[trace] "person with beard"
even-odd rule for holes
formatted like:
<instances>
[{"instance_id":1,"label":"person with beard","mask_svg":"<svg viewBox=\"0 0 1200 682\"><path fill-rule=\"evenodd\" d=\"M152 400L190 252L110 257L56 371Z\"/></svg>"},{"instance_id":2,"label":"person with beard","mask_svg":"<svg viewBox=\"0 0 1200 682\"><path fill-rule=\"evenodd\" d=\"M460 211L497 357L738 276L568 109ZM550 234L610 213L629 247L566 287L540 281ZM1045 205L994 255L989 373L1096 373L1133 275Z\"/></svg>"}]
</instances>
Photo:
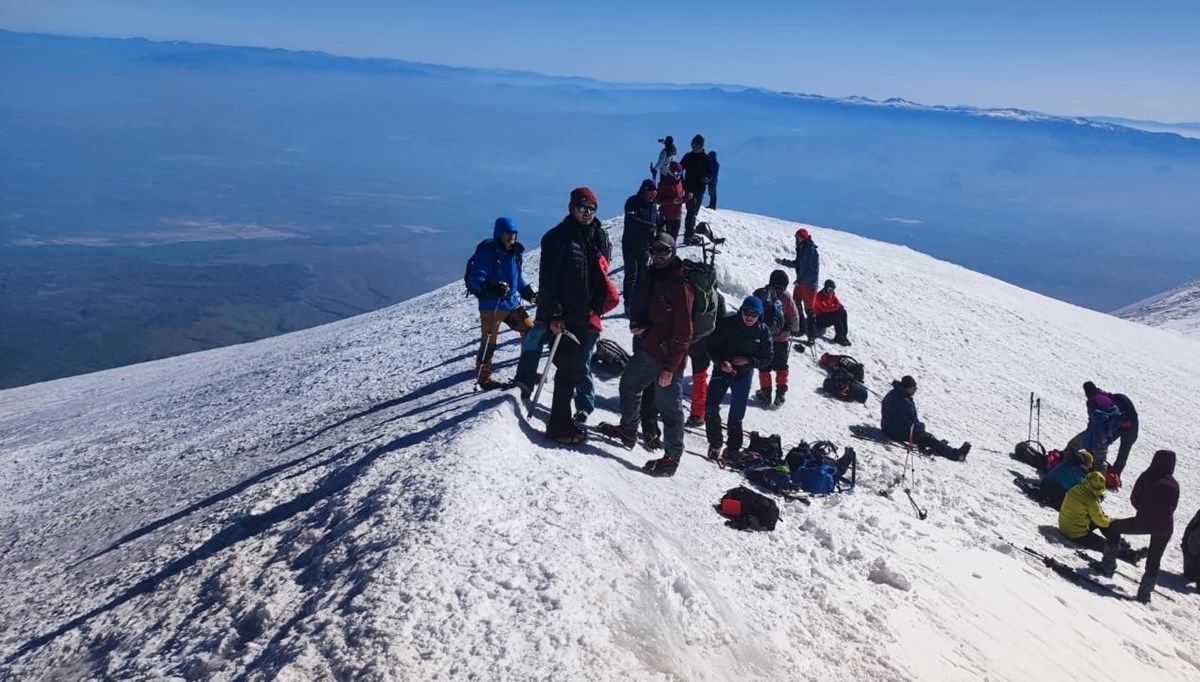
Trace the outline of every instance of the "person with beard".
<instances>
[{"instance_id":1,"label":"person with beard","mask_svg":"<svg viewBox=\"0 0 1200 682\"><path fill-rule=\"evenodd\" d=\"M569 215L544 235L541 241L541 264L539 274L539 303L536 317L537 323L544 323L553 337L568 332L574 337L560 340L554 359L556 369L550 415L546 429L547 437L561 444L578 444L587 440L586 432L572 419L571 404L577 387L583 379L583 343L588 333L592 315L602 315L610 286L599 259L611 257L611 246L606 232L596 217L598 200L591 188L579 187L570 192Z\"/></svg>"},{"instance_id":2,"label":"person with beard","mask_svg":"<svg viewBox=\"0 0 1200 682\"><path fill-rule=\"evenodd\" d=\"M651 268L636 292L630 317L630 329L635 337L634 353L620 380L619 388L621 419L619 424L600 424L600 431L631 449L636 445L645 388L652 386L655 405L663 424L664 456L645 463L644 470L653 476L670 477L675 473L683 452L684 422L682 402L682 376L694 330L692 315L695 292L684 276L683 263L675 254L675 239L664 231L650 244Z\"/></svg>"}]
</instances>

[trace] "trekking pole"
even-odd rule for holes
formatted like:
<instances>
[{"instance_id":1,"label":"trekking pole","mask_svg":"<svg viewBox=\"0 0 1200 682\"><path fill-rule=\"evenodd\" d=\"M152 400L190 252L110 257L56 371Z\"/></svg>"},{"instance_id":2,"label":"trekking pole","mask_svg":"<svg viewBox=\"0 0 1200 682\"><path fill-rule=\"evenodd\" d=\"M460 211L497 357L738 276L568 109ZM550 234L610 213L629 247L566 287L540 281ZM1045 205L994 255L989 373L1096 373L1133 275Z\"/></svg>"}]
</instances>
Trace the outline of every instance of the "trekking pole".
<instances>
[{"instance_id":1,"label":"trekking pole","mask_svg":"<svg viewBox=\"0 0 1200 682\"><path fill-rule=\"evenodd\" d=\"M1036 403L1037 419L1037 441L1040 442L1040 410L1041 400L1039 396Z\"/></svg>"},{"instance_id":2,"label":"trekking pole","mask_svg":"<svg viewBox=\"0 0 1200 682\"><path fill-rule=\"evenodd\" d=\"M488 320L488 327L485 331L484 345L479 358L475 386L473 392L478 392L480 388L480 380L485 362L487 358L488 352L493 336L498 337L499 331L499 322L495 318L498 312L503 299L499 296ZM494 333L490 328L493 324L496 328Z\"/></svg>"},{"instance_id":3,"label":"trekking pole","mask_svg":"<svg viewBox=\"0 0 1200 682\"><path fill-rule=\"evenodd\" d=\"M1034 393L1031 391L1029 399L1028 417L1027 436L1027 441L1032 439L1033 426L1032 422L1033 418L1034 404Z\"/></svg>"},{"instance_id":4,"label":"trekking pole","mask_svg":"<svg viewBox=\"0 0 1200 682\"><path fill-rule=\"evenodd\" d=\"M533 418L534 409L537 405L555 355L563 336L567 336L577 344L581 345L579 339L570 332L564 329L560 334L556 335L536 390L528 410L527 417Z\"/></svg>"}]
</instances>

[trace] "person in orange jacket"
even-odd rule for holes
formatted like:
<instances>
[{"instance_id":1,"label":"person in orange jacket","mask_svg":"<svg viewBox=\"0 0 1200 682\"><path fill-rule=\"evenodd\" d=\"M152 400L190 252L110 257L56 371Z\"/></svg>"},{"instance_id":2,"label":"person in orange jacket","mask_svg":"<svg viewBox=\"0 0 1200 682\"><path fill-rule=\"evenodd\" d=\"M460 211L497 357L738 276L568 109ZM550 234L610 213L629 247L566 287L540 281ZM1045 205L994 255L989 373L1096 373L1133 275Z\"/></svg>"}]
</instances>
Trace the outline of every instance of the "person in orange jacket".
<instances>
[{"instance_id":1,"label":"person in orange jacket","mask_svg":"<svg viewBox=\"0 0 1200 682\"><path fill-rule=\"evenodd\" d=\"M824 281L823 288L813 297L814 325L818 333L825 328L833 325L835 332L833 343L845 346L852 345L847 336L848 331L847 312L835 294L836 284L831 278Z\"/></svg>"}]
</instances>

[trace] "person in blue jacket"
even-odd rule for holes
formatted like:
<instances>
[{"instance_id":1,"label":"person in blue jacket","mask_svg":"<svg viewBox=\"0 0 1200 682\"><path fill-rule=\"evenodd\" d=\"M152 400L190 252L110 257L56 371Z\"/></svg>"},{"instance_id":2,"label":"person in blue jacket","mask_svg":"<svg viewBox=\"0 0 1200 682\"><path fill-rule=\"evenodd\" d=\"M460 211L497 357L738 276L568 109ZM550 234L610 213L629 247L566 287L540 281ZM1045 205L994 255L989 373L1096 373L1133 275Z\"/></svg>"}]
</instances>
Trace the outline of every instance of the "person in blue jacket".
<instances>
[{"instance_id":1,"label":"person in blue jacket","mask_svg":"<svg viewBox=\"0 0 1200 682\"><path fill-rule=\"evenodd\" d=\"M499 388L503 385L493 379L491 364L501 323L518 332L523 341L534 322L522 304L522 299L536 304L537 294L522 275L523 245L517 241L518 230L513 218L501 217L495 221L492 239L481 242L477 247L467 274L467 287L479 300L481 332L480 348L476 356L476 380L479 387L485 390Z\"/></svg>"},{"instance_id":2,"label":"person in blue jacket","mask_svg":"<svg viewBox=\"0 0 1200 682\"><path fill-rule=\"evenodd\" d=\"M917 389L917 385L913 377L907 375L898 381L893 381L893 388L884 398L882 402L881 429L888 438L905 443L911 442L921 453L934 454L957 461L964 461L971 447L970 442L965 442L957 449L952 447L944 440L940 440L926 430L924 424L918 418L917 411L913 397Z\"/></svg>"}]
</instances>

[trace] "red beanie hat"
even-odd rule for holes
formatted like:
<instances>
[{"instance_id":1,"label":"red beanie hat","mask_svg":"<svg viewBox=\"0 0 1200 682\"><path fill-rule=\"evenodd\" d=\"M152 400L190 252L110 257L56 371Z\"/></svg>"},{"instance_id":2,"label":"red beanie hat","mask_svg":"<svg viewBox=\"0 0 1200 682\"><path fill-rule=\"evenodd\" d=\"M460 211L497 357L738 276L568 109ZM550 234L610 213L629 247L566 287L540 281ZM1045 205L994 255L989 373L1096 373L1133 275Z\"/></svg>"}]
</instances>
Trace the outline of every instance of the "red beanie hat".
<instances>
[{"instance_id":1,"label":"red beanie hat","mask_svg":"<svg viewBox=\"0 0 1200 682\"><path fill-rule=\"evenodd\" d=\"M810 235L809 231L805 228L801 228L795 233L795 237L801 239L809 239Z\"/></svg>"},{"instance_id":2,"label":"red beanie hat","mask_svg":"<svg viewBox=\"0 0 1200 682\"><path fill-rule=\"evenodd\" d=\"M572 208L581 202L586 202L593 206L598 207L598 201L593 191L589 188L585 186L576 188L570 192L569 208Z\"/></svg>"}]
</instances>

